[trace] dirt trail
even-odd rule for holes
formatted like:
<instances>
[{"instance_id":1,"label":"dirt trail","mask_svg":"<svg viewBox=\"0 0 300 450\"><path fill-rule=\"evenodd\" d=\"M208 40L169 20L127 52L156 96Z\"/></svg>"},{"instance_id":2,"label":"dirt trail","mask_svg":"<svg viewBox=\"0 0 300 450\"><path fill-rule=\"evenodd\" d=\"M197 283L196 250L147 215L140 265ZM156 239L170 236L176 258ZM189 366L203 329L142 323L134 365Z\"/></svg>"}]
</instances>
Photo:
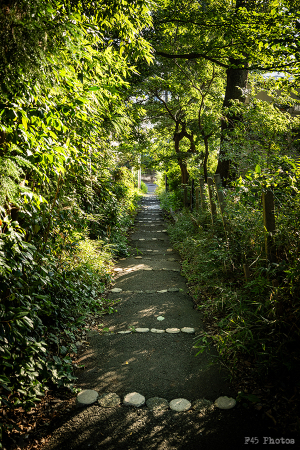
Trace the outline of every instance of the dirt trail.
<instances>
[{"instance_id":1,"label":"dirt trail","mask_svg":"<svg viewBox=\"0 0 300 450\"><path fill-rule=\"evenodd\" d=\"M187 292L185 280L180 274L179 256L172 250L158 202L153 193L155 185L148 184L149 191L141 203L140 211L136 217L135 228L131 238L132 251L130 257L120 261L116 267L116 282L114 287L123 291L110 293L110 299L121 299L117 306L118 313L103 317L103 323L111 332L104 334L94 331L89 332L90 347L81 354L80 363L85 365L85 370L78 373L78 388L93 389L100 393L113 392L122 397L131 392L138 392L147 398L160 397L170 400L177 398L184 398L192 402L203 397L213 402L221 395L236 396L216 366L209 366L207 356L195 356L194 342L202 329L200 313L194 309L192 300ZM136 409L122 405L114 408L103 408L95 404L83 410L77 409L53 434L53 439L45 446L45 450L73 449L124 449L137 450L145 448L154 449L232 449L244 447L245 436L257 436L259 426L258 417L237 407L231 410L212 410L207 413L191 410L182 413L169 410L158 412L150 411L146 406ZM186 326L196 331L190 335L181 331L173 334L165 331L171 328L182 329ZM161 333L154 333L153 329L165 330ZM150 330L146 332L138 332L140 328ZM131 330L128 334L118 333Z\"/></svg>"}]
</instances>

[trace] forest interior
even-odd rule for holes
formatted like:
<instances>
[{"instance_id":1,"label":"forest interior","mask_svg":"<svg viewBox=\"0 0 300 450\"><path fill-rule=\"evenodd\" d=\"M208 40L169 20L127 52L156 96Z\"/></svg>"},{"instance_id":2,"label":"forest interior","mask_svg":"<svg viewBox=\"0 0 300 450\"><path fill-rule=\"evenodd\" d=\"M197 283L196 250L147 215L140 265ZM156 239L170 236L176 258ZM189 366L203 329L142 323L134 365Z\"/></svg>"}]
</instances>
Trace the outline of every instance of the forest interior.
<instances>
[{"instance_id":1,"label":"forest interior","mask_svg":"<svg viewBox=\"0 0 300 450\"><path fill-rule=\"evenodd\" d=\"M188 289L204 323L204 330L195 342L199 357L215 347L215 363L223 367L237 392L238 407L262 413L279 434L293 435L300 431L300 129L300 12L297 0L1 0L0 5L0 359L0 449L40 449L47 431L39 432L52 418L45 405L57 396L67 401L77 396L75 371L83 328L91 325L92 320L114 314L118 308L117 301L108 293L114 283L114 263L133 254L129 245L130 233L147 187L140 177L155 177L157 195L163 210L173 248L180 254L182 275L187 279ZM100 333L109 332L103 324Z\"/></svg>"}]
</instances>

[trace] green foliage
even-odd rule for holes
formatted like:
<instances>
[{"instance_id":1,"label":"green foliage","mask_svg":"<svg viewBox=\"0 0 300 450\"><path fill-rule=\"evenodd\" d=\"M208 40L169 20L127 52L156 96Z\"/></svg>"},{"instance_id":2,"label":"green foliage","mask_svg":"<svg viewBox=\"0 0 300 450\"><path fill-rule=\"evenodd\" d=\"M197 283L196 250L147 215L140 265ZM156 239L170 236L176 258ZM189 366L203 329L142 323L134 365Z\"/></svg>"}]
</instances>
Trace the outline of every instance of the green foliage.
<instances>
[{"instance_id":1,"label":"green foliage","mask_svg":"<svg viewBox=\"0 0 300 450\"><path fill-rule=\"evenodd\" d=\"M175 223L168 229L175 247L183 257L182 269L189 282L190 289L201 311L209 322L214 322L213 331L204 332L196 344L200 353L207 350L212 341L217 348L220 362L224 363L230 369L233 377L236 367L243 358L252 364L260 375L265 374L269 371L281 372L282 368L296 370L299 363L296 343L299 338L299 298L300 282L298 257L299 253L299 168L290 157L277 158L273 170L263 170L257 167L255 171L248 171L244 178L240 177L235 187L225 191L226 199L225 215L227 227L226 234L220 216L216 219L212 230L210 215L207 211L177 213ZM276 230L273 240L277 262L267 262L265 251L265 238L261 194L267 189L272 189L275 198ZM245 262L250 268L250 277L245 281L243 266ZM164 194L168 199L164 204L171 202L172 194Z\"/></svg>"}]
</instances>

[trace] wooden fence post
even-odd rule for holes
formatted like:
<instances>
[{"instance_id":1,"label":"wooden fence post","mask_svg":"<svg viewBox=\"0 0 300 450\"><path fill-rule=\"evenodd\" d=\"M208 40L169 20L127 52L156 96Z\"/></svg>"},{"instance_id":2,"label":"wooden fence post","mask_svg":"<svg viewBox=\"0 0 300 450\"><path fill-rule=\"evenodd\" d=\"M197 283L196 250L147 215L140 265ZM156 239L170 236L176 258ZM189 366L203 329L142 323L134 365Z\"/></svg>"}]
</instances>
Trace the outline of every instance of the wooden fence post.
<instances>
[{"instance_id":1,"label":"wooden fence post","mask_svg":"<svg viewBox=\"0 0 300 450\"><path fill-rule=\"evenodd\" d=\"M274 196L272 191L268 190L268 191L262 194L263 208L263 213L265 233L265 248L267 259L271 262L275 262L276 260L273 235L275 232L275 221L274 200Z\"/></svg>"},{"instance_id":2,"label":"wooden fence post","mask_svg":"<svg viewBox=\"0 0 300 450\"><path fill-rule=\"evenodd\" d=\"M245 264L243 264L244 273L246 282L248 282L250 278L250 271L249 266L246 262Z\"/></svg>"},{"instance_id":3,"label":"wooden fence post","mask_svg":"<svg viewBox=\"0 0 300 450\"><path fill-rule=\"evenodd\" d=\"M204 211L205 207L205 203L204 186L204 178L200 178L199 180L200 184L199 190L200 189L201 206Z\"/></svg>"},{"instance_id":4,"label":"wooden fence post","mask_svg":"<svg viewBox=\"0 0 300 450\"><path fill-rule=\"evenodd\" d=\"M211 212L211 216L212 226L214 223L214 217L216 214L216 206L213 200L213 186L214 182L212 178L210 176L208 179L207 177L208 189L209 199Z\"/></svg>"}]
</instances>

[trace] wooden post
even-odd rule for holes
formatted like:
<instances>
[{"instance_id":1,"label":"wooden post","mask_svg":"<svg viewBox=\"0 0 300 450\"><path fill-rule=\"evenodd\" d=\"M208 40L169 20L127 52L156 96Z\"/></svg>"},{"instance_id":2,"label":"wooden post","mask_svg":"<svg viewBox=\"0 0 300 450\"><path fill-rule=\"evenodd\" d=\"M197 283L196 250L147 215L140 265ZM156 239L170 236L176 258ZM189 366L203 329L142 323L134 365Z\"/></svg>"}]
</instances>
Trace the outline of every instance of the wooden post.
<instances>
[{"instance_id":1,"label":"wooden post","mask_svg":"<svg viewBox=\"0 0 300 450\"><path fill-rule=\"evenodd\" d=\"M197 212L199 209L199 194L200 188L198 187L196 187L195 192L196 201L196 205L195 205L196 207Z\"/></svg>"},{"instance_id":2,"label":"wooden post","mask_svg":"<svg viewBox=\"0 0 300 450\"><path fill-rule=\"evenodd\" d=\"M246 282L248 282L250 278L250 271L249 267L247 263L246 263L244 264L243 265L244 273Z\"/></svg>"},{"instance_id":3,"label":"wooden post","mask_svg":"<svg viewBox=\"0 0 300 450\"><path fill-rule=\"evenodd\" d=\"M205 207L205 203L204 186L204 178L200 178L199 180L200 184L200 194L201 202L201 206L204 211Z\"/></svg>"},{"instance_id":4,"label":"wooden post","mask_svg":"<svg viewBox=\"0 0 300 450\"><path fill-rule=\"evenodd\" d=\"M214 218L216 214L216 206L213 200L213 186L214 182L212 178L208 177L210 178L207 178L208 185L209 203L210 201L211 216L212 226L214 223Z\"/></svg>"},{"instance_id":5,"label":"wooden post","mask_svg":"<svg viewBox=\"0 0 300 450\"><path fill-rule=\"evenodd\" d=\"M168 192L168 179L166 174L165 177L165 191Z\"/></svg>"},{"instance_id":6,"label":"wooden post","mask_svg":"<svg viewBox=\"0 0 300 450\"><path fill-rule=\"evenodd\" d=\"M264 227L265 231L265 248L267 259L271 262L275 262L276 260L273 235L275 232L275 221L274 200L274 196L272 191L268 190L268 191L262 194L263 208Z\"/></svg>"},{"instance_id":7,"label":"wooden post","mask_svg":"<svg viewBox=\"0 0 300 450\"><path fill-rule=\"evenodd\" d=\"M222 189L222 183L221 179L220 174L216 174L215 173L214 178L217 192L218 200L221 212L223 224L226 233L227 227L224 215L225 205L225 200L224 195Z\"/></svg>"}]
</instances>

